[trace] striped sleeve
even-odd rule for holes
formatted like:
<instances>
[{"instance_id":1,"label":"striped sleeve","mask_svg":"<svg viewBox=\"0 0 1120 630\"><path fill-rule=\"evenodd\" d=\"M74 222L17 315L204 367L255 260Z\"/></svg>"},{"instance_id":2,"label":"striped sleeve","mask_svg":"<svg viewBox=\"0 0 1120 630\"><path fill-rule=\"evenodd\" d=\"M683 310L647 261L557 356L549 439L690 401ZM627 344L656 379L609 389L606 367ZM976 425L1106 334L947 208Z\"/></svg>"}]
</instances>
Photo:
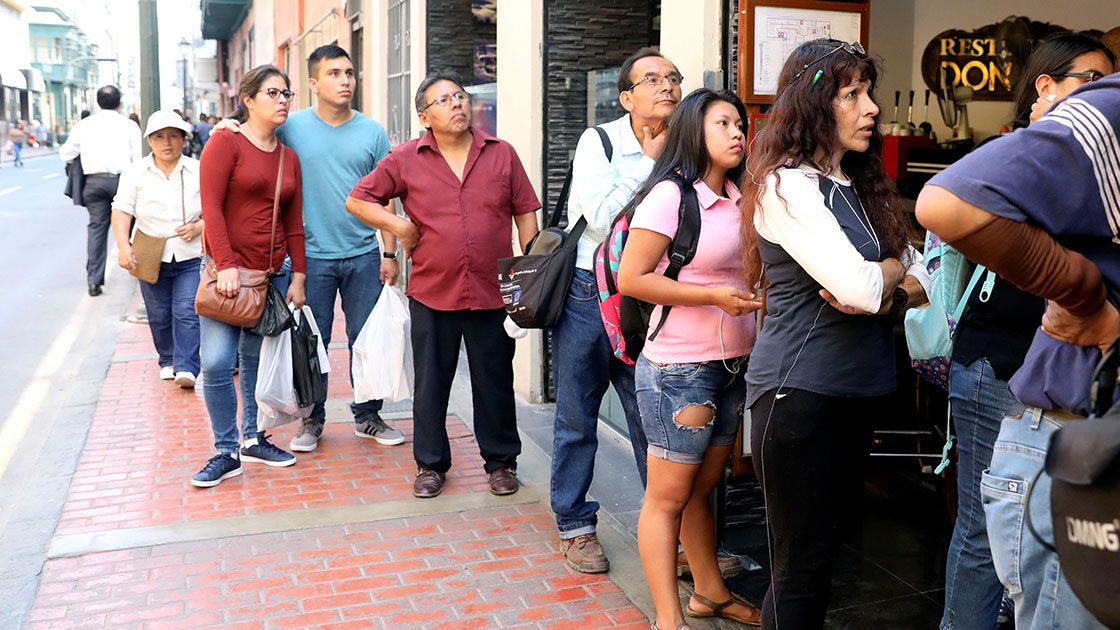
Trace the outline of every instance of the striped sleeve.
<instances>
[{"instance_id":1,"label":"striped sleeve","mask_svg":"<svg viewBox=\"0 0 1120 630\"><path fill-rule=\"evenodd\" d=\"M930 180L929 184L945 188L965 201L996 215L1020 222L1031 222L1056 237L1120 239L1120 145L1117 127L1120 123L1120 74L1089 84L1057 104L1051 112L1029 127L1019 130L999 141L984 145Z\"/></svg>"}]
</instances>

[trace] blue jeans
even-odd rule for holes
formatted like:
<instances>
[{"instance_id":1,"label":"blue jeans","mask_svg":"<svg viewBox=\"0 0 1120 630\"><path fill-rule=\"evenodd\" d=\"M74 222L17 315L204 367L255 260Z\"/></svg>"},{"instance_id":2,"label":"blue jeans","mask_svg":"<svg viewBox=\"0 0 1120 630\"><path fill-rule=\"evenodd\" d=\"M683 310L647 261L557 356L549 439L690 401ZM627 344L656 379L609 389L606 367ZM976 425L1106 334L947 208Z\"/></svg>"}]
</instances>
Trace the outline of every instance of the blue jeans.
<instances>
[{"instance_id":1,"label":"blue jeans","mask_svg":"<svg viewBox=\"0 0 1120 630\"><path fill-rule=\"evenodd\" d=\"M553 356L557 398L551 476L551 506L556 516L561 538L568 539L596 531L598 503L586 500L594 469L599 408L608 385L613 384L623 406L637 467L644 487L646 479L646 438L641 425L634 389L634 367L626 365L613 356L599 310L597 292L592 272L576 268L561 317L553 332Z\"/></svg>"},{"instance_id":2,"label":"blue jeans","mask_svg":"<svg viewBox=\"0 0 1120 630\"><path fill-rule=\"evenodd\" d=\"M200 371L200 343L199 320L194 308L194 302L200 277L200 266L198 257L186 260L162 263L156 284L140 281L140 287L148 317L148 323L159 358L160 367L173 366L176 372L188 372L197 377Z\"/></svg>"},{"instance_id":3,"label":"blue jeans","mask_svg":"<svg viewBox=\"0 0 1120 630\"><path fill-rule=\"evenodd\" d=\"M380 250L375 248L372 252L350 258L330 259L307 258L306 298L316 321L324 347L328 347L331 341L336 296L340 294L345 320L345 325L348 342L350 366L353 359L352 347L378 299L382 289L380 278ZM356 423L378 417L383 404L382 400L373 400L360 403L351 403L351 410ZM325 403L317 403L308 420L322 426L325 421ZM322 377L325 390L329 379L326 372ZM346 372L352 385L351 369Z\"/></svg>"},{"instance_id":4,"label":"blue jeans","mask_svg":"<svg viewBox=\"0 0 1120 630\"><path fill-rule=\"evenodd\" d=\"M224 323L200 315L201 351L204 400L211 423L217 452L231 454L238 451L237 396L233 381L234 365L238 364L242 404L242 435L245 440L257 437L257 405L255 399L255 390L262 337L251 333L246 329ZM286 259L279 273L270 280L282 293L286 295L291 273L290 260Z\"/></svg>"},{"instance_id":5,"label":"blue jeans","mask_svg":"<svg viewBox=\"0 0 1120 630\"><path fill-rule=\"evenodd\" d=\"M983 630L995 628L1004 590L993 565L980 489L982 472L989 467L1001 420L1008 415L1018 415L1024 408L1010 393L1007 382L997 379L987 359L979 359L967 366L953 361L950 369L949 392L958 452L957 475L958 497L957 517L947 556L945 600L941 629Z\"/></svg>"},{"instance_id":6,"label":"blue jeans","mask_svg":"<svg viewBox=\"0 0 1120 630\"><path fill-rule=\"evenodd\" d=\"M21 156L23 145L22 143L13 143L14 160L14 164L18 165L22 165L23 161Z\"/></svg>"},{"instance_id":7,"label":"blue jeans","mask_svg":"<svg viewBox=\"0 0 1120 630\"><path fill-rule=\"evenodd\" d=\"M658 364L650 361L642 354L636 367L636 394L648 443L648 456L684 464L701 465L709 448L734 444L744 413L746 389L744 374L746 363L745 357L694 363ZM677 422L676 415L689 406L709 406L713 412L713 421L701 426L687 426Z\"/></svg>"},{"instance_id":8,"label":"blue jeans","mask_svg":"<svg viewBox=\"0 0 1120 630\"><path fill-rule=\"evenodd\" d=\"M1040 545L1026 526L1024 512L1027 487L1044 463L1051 436L1067 422L1035 408L1027 408L1021 417L1010 416L1004 419L994 449L991 466L982 476L981 489L995 569L1015 605L1015 626L1018 630L1067 629L1089 630L1105 628L1085 608L1072 591L1062 574L1057 555ZM1048 542L1054 539L1050 501L1050 477L1043 473L1031 496L1030 511L1032 521L1040 536Z\"/></svg>"}]
</instances>

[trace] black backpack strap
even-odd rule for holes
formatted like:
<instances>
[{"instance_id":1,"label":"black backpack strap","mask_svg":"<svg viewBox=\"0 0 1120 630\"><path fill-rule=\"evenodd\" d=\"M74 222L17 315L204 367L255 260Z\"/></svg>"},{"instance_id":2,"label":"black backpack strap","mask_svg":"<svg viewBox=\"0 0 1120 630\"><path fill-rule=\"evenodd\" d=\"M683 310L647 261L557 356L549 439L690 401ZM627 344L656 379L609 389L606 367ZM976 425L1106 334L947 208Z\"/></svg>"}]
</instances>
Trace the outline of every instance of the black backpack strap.
<instances>
[{"instance_id":1,"label":"black backpack strap","mask_svg":"<svg viewBox=\"0 0 1120 630\"><path fill-rule=\"evenodd\" d=\"M545 229L559 226L562 219L566 213L567 205L573 173L574 160L570 165L556 203L545 225ZM605 130L597 126L593 128L597 131L603 146L604 152L608 162L613 158L613 146Z\"/></svg>"},{"instance_id":2,"label":"black backpack strap","mask_svg":"<svg viewBox=\"0 0 1120 630\"><path fill-rule=\"evenodd\" d=\"M1118 371L1120 371L1120 339L1117 339L1103 355L1095 370L1090 392L1091 417L1100 417L1106 414L1113 405L1114 391L1117 385Z\"/></svg>"},{"instance_id":3,"label":"black backpack strap","mask_svg":"<svg viewBox=\"0 0 1120 630\"><path fill-rule=\"evenodd\" d=\"M678 279L681 269L693 260L697 252L701 223L699 203L694 186L680 177L673 177L681 192L681 200L678 210L678 226L677 231L669 247L668 254L669 264L663 275L674 281ZM659 322L647 338L652 341L662 328L671 309L670 305L663 305Z\"/></svg>"}]
</instances>

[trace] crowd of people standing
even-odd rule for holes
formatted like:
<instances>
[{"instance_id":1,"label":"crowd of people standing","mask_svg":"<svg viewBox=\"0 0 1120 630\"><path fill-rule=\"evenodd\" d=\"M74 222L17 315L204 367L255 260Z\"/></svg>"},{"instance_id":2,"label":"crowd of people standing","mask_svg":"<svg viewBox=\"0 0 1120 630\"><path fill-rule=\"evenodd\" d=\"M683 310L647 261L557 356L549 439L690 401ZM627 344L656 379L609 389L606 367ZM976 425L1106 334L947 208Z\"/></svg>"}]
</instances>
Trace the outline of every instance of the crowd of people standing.
<instances>
[{"instance_id":1,"label":"crowd of people standing","mask_svg":"<svg viewBox=\"0 0 1120 630\"><path fill-rule=\"evenodd\" d=\"M716 617L768 628L821 628L829 606L833 561L844 528L856 522L875 411L896 388L894 325L904 313L927 303L931 281L913 229L883 168L877 60L856 43L817 39L795 48L782 70L768 123L748 147L745 107L733 93L699 89L683 96L679 69L655 48L641 48L623 63L617 84L623 117L584 131L574 152L567 225L585 224L559 322L553 331L557 397L550 492L562 556L576 572L603 573L611 566L596 533L598 504L587 497L594 472L599 407L609 385L619 394L645 495L638 525L639 552L655 607L654 628L687 628L686 619ZM258 430L254 389L262 338L246 329L193 312L201 270L210 266L220 295L237 296L243 269L268 269L270 281L296 309L309 304L328 345L336 303L340 298L350 347L385 286L397 282L403 257L412 260L408 294L415 368L415 497L438 497L452 463L445 418L460 346L465 344L472 382L476 435L492 494L516 493L520 449L513 393L514 342L506 332L495 262L512 254L513 237L525 251L538 232L539 200L512 145L471 126L470 96L455 72L431 72L414 95L423 136L392 148L382 125L351 109L354 68L345 50L329 44L313 51L307 66L316 106L293 113L288 75L274 66L260 66L243 75L234 120L192 125L169 111L152 114L144 135L154 151L139 159L139 130L118 113L120 94L110 86L97 92L101 111L76 126L60 154L82 160L90 218L89 294L104 284L105 231L111 221L121 267L134 271L137 233L164 239L157 278L141 284L162 376L190 388L201 373L216 452L189 482L205 489L242 473L242 462L290 467L297 459ZM955 345L949 388L960 439L958 518L948 556L943 628L994 628L1001 608L1013 609L1017 627L1099 627L1057 572L1054 554L1021 534L1014 494L1032 477L1053 431L1086 415L1085 394L1066 365L1092 365L1117 336L1116 193L1098 173L1114 165L1120 121L1120 81L1113 52L1090 37L1066 34L1042 43L1033 55L1014 110L1020 130L988 143L932 180L918 199L917 220L992 274L995 299L971 299ZM748 438L766 504L770 581L759 608L729 591L723 578L742 567L717 553L711 501L747 412L753 419ZM617 270L619 291L652 305L651 334L634 366L615 355L600 317L593 254L622 216L631 230ZM673 279L665 275L686 197L701 209L696 254ZM406 440L380 417L381 400L352 404L355 435L390 447ZM287 446L291 452L314 452L324 436L325 410L320 402ZM690 572L696 591L682 606L675 579ZM183 154L193 138L206 134L200 161ZM1069 96L1101 117L1070 114ZM240 370L240 406L233 377ZM1076 235L1070 250L1058 242Z\"/></svg>"}]
</instances>

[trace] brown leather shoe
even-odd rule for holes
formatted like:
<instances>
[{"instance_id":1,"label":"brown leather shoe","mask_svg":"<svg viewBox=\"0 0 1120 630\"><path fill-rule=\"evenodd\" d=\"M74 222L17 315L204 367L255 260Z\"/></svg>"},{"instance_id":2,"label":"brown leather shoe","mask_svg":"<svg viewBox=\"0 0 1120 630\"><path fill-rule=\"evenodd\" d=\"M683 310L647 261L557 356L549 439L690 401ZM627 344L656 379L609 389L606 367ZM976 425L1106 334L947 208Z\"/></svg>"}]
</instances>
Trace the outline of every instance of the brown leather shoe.
<instances>
[{"instance_id":1,"label":"brown leather shoe","mask_svg":"<svg viewBox=\"0 0 1120 630\"><path fill-rule=\"evenodd\" d=\"M509 495L517 492L519 488L519 484L516 478L516 471L511 468L500 468L488 473L489 479L489 487L492 494L499 496Z\"/></svg>"},{"instance_id":2,"label":"brown leather shoe","mask_svg":"<svg viewBox=\"0 0 1120 630\"><path fill-rule=\"evenodd\" d=\"M430 469L424 468L420 468L415 479L412 492L416 498L432 498L437 496L442 492L442 488L446 477L444 473L440 473Z\"/></svg>"},{"instance_id":3,"label":"brown leather shoe","mask_svg":"<svg viewBox=\"0 0 1120 630\"><path fill-rule=\"evenodd\" d=\"M582 573L603 573L609 571L609 560L605 555L595 533L591 533L573 538L560 540L560 549L564 556L567 564L573 569Z\"/></svg>"}]
</instances>

